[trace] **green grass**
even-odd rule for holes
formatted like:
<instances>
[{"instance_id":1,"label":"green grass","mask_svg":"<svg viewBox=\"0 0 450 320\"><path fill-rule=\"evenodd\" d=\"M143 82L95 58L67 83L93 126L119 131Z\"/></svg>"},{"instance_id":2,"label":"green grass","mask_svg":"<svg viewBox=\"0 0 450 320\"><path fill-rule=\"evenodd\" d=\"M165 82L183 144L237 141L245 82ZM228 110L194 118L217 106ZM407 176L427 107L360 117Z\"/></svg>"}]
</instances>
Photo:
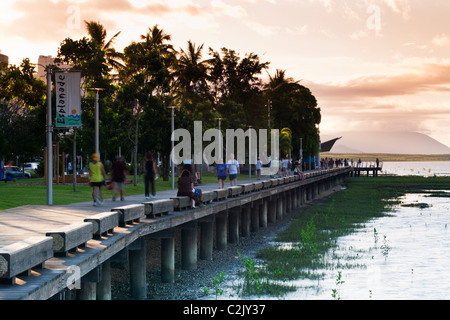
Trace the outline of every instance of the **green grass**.
<instances>
[{"instance_id":1,"label":"green grass","mask_svg":"<svg viewBox=\"0 0 450 320\"><path fill-rule=\"evenodd\" d=\"M47 189L43 178L35 178L30 180L17 180L13 182L0 182L0 210L3 210L25 205L45 205L47 202ZM91 187L85 184L77 184L77 192L74 192L72 183L66 183L65 185L59 184L53 184L53 205L64 205L81 202L92 201L91 195L92 191ZM131 184L127 184L125 190L125 195L137 195L145 193L144 181L143 176L139 176L137 185ZM155 186L156 192L166 190L170 190L172 186L171 178L164 182L162 178L158 178L155 182ZM217 178L212 174L202 174L202 183L217 183ZM111 191L104 188L103 192L106 199L111 198ZM127 178L133 180L132 176ZM175 179L175 189L176 187L176 178Z\"/></svg>"},{"instance_id":2,"label":"green grass","mask_svg":"<svg viewBox=\"0 0 450 320\"><path fill-rule=\"evenodd\" d=\"M262 265L258 270L257 278L280 282L304 278L316 280L320 279L324 276L316 270L336 270L344 268L365 267L358 264L357 260L359 253L352 250L348 250L348 257L331 257L326 254L336 248L336 242L338 238L352 233L373 218L389 215L389 210L392 205L400 203L398 198L408 192L421 192L425 190L440 190L449 189L450 183L450 177L437 177L429 178L409 176L405 177L389 176L382 177L359 177L349 179L346 183L346 189L333 194L320 202L297 211L294 215L289 227L277 236L277 244L269 246L259 251L256 257L262 261ZM276 292L260 292L264 294L280 296L293 289L287 285Z\"/></svg>"}]
</instances>

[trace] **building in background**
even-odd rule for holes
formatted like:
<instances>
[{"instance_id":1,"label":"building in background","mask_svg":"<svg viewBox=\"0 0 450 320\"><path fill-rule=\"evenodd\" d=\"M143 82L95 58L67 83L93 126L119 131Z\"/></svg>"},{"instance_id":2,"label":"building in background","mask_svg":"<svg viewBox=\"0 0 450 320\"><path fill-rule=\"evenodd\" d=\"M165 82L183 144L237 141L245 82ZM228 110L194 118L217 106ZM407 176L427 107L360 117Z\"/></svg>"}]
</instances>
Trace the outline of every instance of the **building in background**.
<instances>
[{"instance_id":1,"label":"building in background","mask_svg":"<svg viewBox=\"0 0 450 320\"><path fill-rule=\"evenodd\" d=\"M1 53L1 49L0 51L0 63L5 63L3 64L9 65L9 57Z\"/></svg>"},{"instance_id":2,"label":"building in background","mask_svg":"<svg viewBox=\"0 0 450 320\"><path fill-rule=\"evenodd\" d=\"M53 65L54 63L54 58L51 57L53 56L48 56L40 55L38 59L38 66L37 64L38 70L36 76L37 79L41 79L42 80L46 83L47 80L46 75L46 67L49 65Z\"/></svg>"}]
</instances>

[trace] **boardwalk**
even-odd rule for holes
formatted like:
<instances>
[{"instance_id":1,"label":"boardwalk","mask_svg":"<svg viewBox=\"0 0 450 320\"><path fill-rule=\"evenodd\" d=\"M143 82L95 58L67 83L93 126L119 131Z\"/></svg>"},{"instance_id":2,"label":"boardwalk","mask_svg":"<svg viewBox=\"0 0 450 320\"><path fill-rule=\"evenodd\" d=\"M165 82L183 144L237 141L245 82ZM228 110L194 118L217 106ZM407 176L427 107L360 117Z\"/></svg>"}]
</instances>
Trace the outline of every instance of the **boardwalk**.
<instances>
[{"instance_id":1,"label":"boardwalk","mask_svg":"<svg viewBox=\"0 0 450 320\"><path fill-rule=\"evenodd\" d=\"M208 252L212 250L212 225L216 227L214 232L218 238L214 240L217 247L236 240L241 234L245 236L251 228L257 229L260 224L259 219L277 219L268 217L268 210L282 215L283 211L298 207L306 200L337 183L347 176L351 168L343 168L308 174L304 181L296 180L292 177L285 179L242 179L237 183L241 186L224 190L227 195L222 199L195 209L172 209L170 214L154 217L144 214L143 209L138 218L125 222L121 225L116 222L109 231L96 238L92 236L94 223L88 219L104 214L107 219L116 218L115 214L123 208L132 210L144 208L142 203L146 201L143 195L126 196L124 201L105 200L102 207L93 207L91 202L80 203L64 206L26 206L0 211L0 281L0 299L48 299L70 288L70 276L73 275L75 280L82 278L81 284L83 288L91 288L87 284L97 283L97 289L83 290L101 299L109 299L108 284L103 282L107 277L109 262L113 259L120 259L125 249L125 259L132 259L131 252L142 252L143 237L157 237L167 241L162 243L167 256L162 258L162 276L171 281L171 270L164 272L166 267L173 268L173 229L181 227L193 236L192 250L188 250L185 264L194 268L197 257L196 227L201 226L207 240L200 239L201 252L199 256L208 259ZM176 203L170 199L176 196L176 190L157 191L157 198L150 201L154 205L163 203ZM203 184L199 186L205 194L216 192L218 184ZM60 243L74 242L71 247L56 250L56 246ZM134 294L140 297L145 296L145 287ZM104 295L99 297L100 288L106 288ZM140 283L138 276L131 280ZM22 267L25 260L28 264Z\"/></svg>"},{"instance_id":2,"label":"boardwalk","mask_svg":"<svg viewBox=\"0 0 450 320\"><path fill-rule=\"evenodd\" d=\"M352 174L356 176L360 176L361 172L365 172L367 176L369 176L371 172L372 176L378 176L378 172L382 170L383 166L383 162L373 161L364 161L366 162L356 163L354 164Z\"/></svg>"},{"instance_id":3,"label":"boardwalk","mask_svg":"<svg viewBox=\"0 0 450 320\"><path fill-rule=\"evenodd\" d=\"M146 200L144 195L139 195L125 196L125 201L113 201L110 199L105 199L102 206L93 206L92 201L71 204L69 205L55 205L51 206L43 205L29 205L0 211L0 248L27 238L45 235L49 231L61 227L82 221L86 218L102 212L107 212L118 207L134 204L140 204L146 201L165 199L169 199L176 196L177 190L166 190L157 192L156 199ZM204 191L210 191L218 188L218 184L210 183L197 186ZM238 184L246 184L257 181L256 179L240 179ZM263 178L261 182L269 178ZM109 193L105 189L104 194ZM229 186L228 182L225 187Z\"/></svg>"}]
</instances>

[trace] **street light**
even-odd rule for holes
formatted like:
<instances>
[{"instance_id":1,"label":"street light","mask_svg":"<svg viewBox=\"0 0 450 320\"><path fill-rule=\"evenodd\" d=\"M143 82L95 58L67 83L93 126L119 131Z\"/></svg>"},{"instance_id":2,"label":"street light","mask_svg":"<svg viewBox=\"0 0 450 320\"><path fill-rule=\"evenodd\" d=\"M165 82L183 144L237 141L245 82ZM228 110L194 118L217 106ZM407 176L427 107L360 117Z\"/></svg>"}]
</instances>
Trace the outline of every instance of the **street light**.
<instances>
[{"instance_id":1,"label":"street light","mask_svg":"<svg viewBox=\"0 0 450 320\"><path fill-rule=\"evenodd\" d=\"M95 100L95 153L97 153L100 157L99 146L99 91L104 90L103 88L91 88L88 90L91 90L96 91Z\"/></svg>"},{"instance_id":2,"label":"street light","mask_svg":"<svg viewBox=\"0 0 450 320\"><path fill-rule=\"evenodd\" d=\"M249 179L251 179L251 153L252 149L251 146L252 148L251 141L251 131L252 125L248 125L249 139L249 150L248 155L249 155L248 159L249 163Z\"/></svg>"},{"instance_id":3,"label":"street light","mask_svg":"<svg viewBox=\"0 0 450 320\"><path fill-rule=\"evenodd\" d=\"M51 80L52 74L52 68L48 65L46 70L47 74L47 168L46 172L47 188L47 205L53 205L53 190L52 186L53 180L53 172L52 165L53 167L52 158L52 150L53 146L52 141L52 130L53 132L52 123L52 78Z\"/></svg>"},{"instance_id":4,"label":"street light","mask_svg":"<svg viewBox=\"0 0 450 320\"><path fill-rule=\"evenodd\" d=\"M172 146L170 159L171 163L172 177L172 190L174 190L174 163L173 159L174 143L173 137L174 129L174 110L175 106L170 106L167 108L171 108L171 146Z\"/></svg>"},{"instance_id":5,"label":"street light","mask_svg":"<svg viewBox=\"0 0 450 320\"><path fill-rule=\"evenodd\" d=\"M218 154L217 161L222 158L223 158L222 141L223 143L221 128L221 120L224 118L219 118L221 117L215 119L219 120L218 121L219 139Z\"/></svg>"}]
</instances>

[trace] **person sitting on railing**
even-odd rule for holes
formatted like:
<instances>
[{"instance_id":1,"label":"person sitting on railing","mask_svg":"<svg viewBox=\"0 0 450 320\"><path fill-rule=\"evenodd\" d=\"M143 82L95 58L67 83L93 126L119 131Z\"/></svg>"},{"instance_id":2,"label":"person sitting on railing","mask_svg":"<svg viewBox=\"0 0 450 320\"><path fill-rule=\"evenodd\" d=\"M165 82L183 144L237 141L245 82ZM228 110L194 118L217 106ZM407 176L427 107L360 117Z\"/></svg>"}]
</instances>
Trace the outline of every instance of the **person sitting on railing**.
<instances>
[{"instance_id":1,"label":"person sitting on railing","mask_svg":"<svg viewBox=\"0 0 450 320\"><path fill-rule=\"evenodd\" d=\"M189 170L185 169L184 169L181 174L178 180L178 187L177 196L187 196L191 198L191 202L192 208L195 208L196 202L197 204L201 203L202 199L202 193L201 189L195 188L194 187L194 179L191 174Z\"/></svg>"},{"instance_id":2,"label":"person sitting on railing","mask_svg":"<svg viewBox=\"0 0 450 320\"><path fill-rule=\"evenodd\" d=\"M294 175L300 175L301 179L304 180L304 174L301 170L301 161L296 161L294 164Z\"/></svg>"}]
</instances>

